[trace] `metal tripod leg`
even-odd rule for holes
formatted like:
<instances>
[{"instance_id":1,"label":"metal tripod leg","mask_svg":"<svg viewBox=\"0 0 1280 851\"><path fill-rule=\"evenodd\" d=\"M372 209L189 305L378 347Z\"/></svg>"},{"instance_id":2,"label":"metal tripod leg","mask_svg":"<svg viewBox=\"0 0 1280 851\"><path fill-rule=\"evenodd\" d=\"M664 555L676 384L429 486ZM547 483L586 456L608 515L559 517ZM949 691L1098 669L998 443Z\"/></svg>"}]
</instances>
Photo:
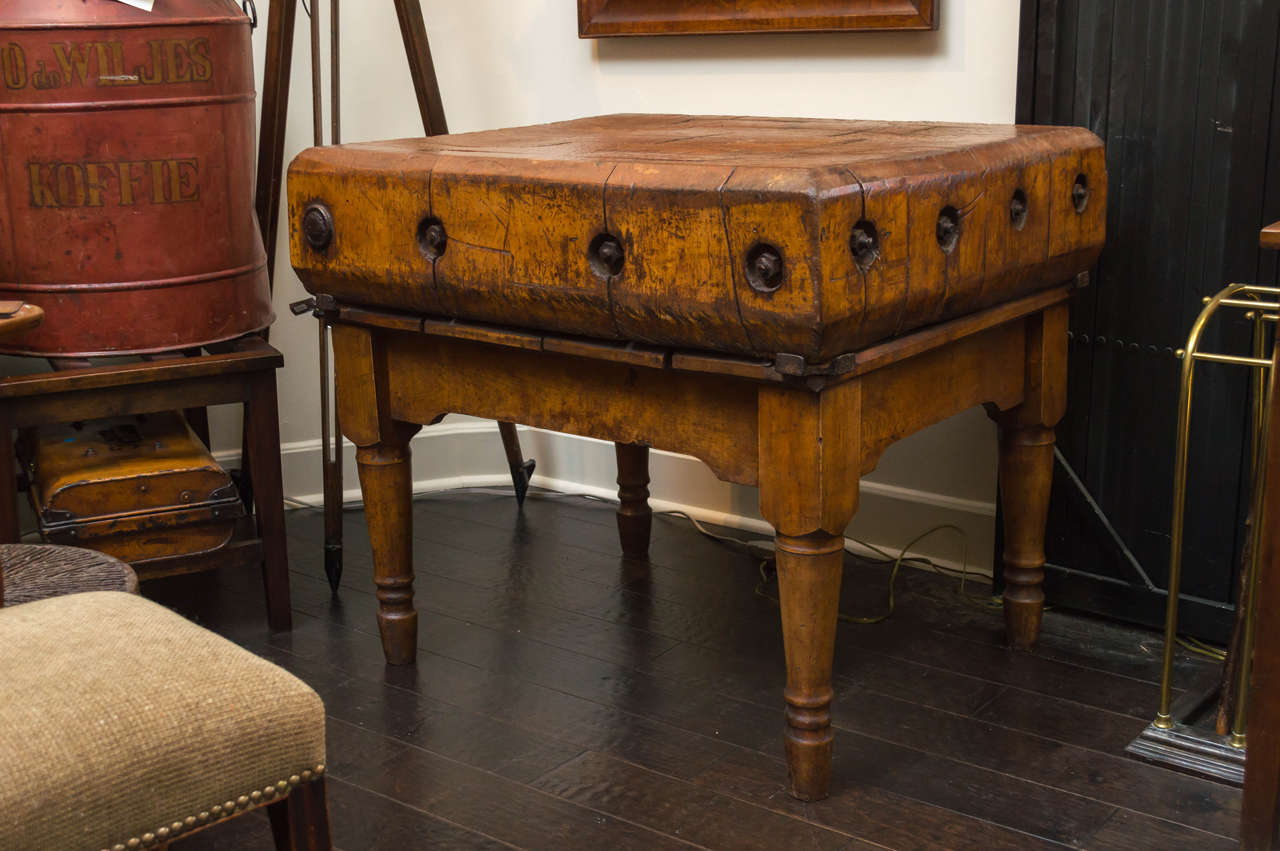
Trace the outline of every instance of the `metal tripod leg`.
<instances>
[{"instance_id":1,"label":"metal tripod leg","mask_svg":"<svg viewBox=\"0 0 1280 851\"><path fill-rule=\"evenodd\" d=\"M324 569L332 592L337 594L343 571L343 497L342 436L339 425L337 405L330 405L330 364L328 338L329 322L322 316L318 321L319 334L322 428L322 458L324 505Z\"/></svg>"},{"instance_id":2,"label":"metal tripod leg","mask_svg":"<svg viewBox=\"0 0 1280 851\"><path fill-rule=\"evenodd\" d=\"M516 424L509 422L498 422L499 430L508 462L517 501L519 507L523 505L536 464L534 459L523 460Z\"/></svg>"},{"instance_id":3,"label":"metal tripod leg","mask_svg":"<svg viewBox=\"0 0 1280 851\"><path fill-rule=\"evenodd\" d=\"M425 133L429 136L449 133L419 0L394 0L395 6ZM533 460L524 461L515 424L510 422L499 422L499 428L510 469L518 505L523 505L535 465Z\"/></svg>"}]
</instances>

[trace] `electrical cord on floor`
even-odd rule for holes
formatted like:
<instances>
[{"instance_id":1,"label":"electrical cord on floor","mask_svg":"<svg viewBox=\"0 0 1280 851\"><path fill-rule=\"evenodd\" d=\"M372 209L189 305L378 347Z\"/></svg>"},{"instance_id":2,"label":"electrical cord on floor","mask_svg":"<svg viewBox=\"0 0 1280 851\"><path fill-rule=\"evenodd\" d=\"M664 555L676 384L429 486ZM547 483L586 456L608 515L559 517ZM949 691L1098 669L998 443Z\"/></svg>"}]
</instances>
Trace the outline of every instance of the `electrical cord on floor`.
<instances>
[{"instance_id":1,"label":"electrical cord on floor","mask_svg":"<svg viewBox=\"0 0 1280 851\"><path fill-rule=\"evenodd\" d=\"M1179 646L1191 653L1221 662L1225 661L1227 657L1226 649L1209 644L1190 636L1177 636L1176 641Z\"/></svg>"},{"instance_id":2,"label":"electrical cord on floor","mask_svg":"<svg viewBox=\"0 0 1280 851\"><path fill-rule=\"evenodd\" d=\"M896 581L903 563L931 570L944 578L959 578L958 593L967 604L984 609L1000 609L1003 605L998 596L981 596L969 593L965 588L970 575L967 559L967 537L960 527L950 524L942 524L924 531L911 540L895 555L872 543L854 538L844 538L844 549L866 563L874 565L890 565L886 607L883 614L863 617L840 612L837 617L843 622L866 625L884 622L894 613L896 602ZM700 534L718 542L739 547L759 560L760 579L755 588L756 595L779 605L779 599L766 590L777 569L772 568L774 548L771 540L742 538L712 532L697 519L683 511L671 510L654 512L661 516L677 517L689 521ZM923 556L908 554L915 545L929 536L942 531L951 531L959 535L961 540L961 566L959 570L942 566ZM1226 658L1226 650L1187 636L1178 636L1177 643L1190 653L1220 661ZM563 491L530 490L526 497L544 499L582 498L602 502L617 502L593 493ZM514 496L509 489L477 487L456 489L448 491L503 496ZM303 509L323 512L324 507L286 496L284 503ZM343 506L343 511L360 511L363 507L359 502ZM874 558L858 550L855 546L875 554Z\"/></svg>"},{"instance_id":3,"label":"electrical cord on floor","mask_svg":"<svg viewBox=\"0 0 1280 851\"><path fill-rule=\"evenodd\" d=\"M882 622L892 615L895 607L895 590L897 577L902 564L908 563L931 569L941 576L960 579L959 594L970 604L983 608L1001 608L1002 604L998 598L976 596L968 593L965 588L968 575L967 552L967 537L960 527L943 523L919 534L903 547L896 557L875 545L858 539L844 538L844 549L869 564L891 564L885 612L881 615L866 617L855 616L842 612L837 615L840 621L858 624L873 624ZM714 533L707 529L695 518L682 511L665 511L658 514L686 519L703 535L720 542L741 546L757 557L762 556L759 567L761 579L754 590L756 595L780 605L779 599L765 590L771 579L769 566L773 559L773 541L745 539ZM945 568L922 556L907 556L911 549L921 540L940 531L953 531L961 537L961 570ZM853 544L878 554L879 559L870 558L854 549Z\"/></svg>"},{"instance_id":4,"label":"electrical cord on floor","mask_svg":"<svg viewBox=\"0 0 1280 851\"><path fill-rule=\"evenodd\" d=\"M872 564L892 564L889 577L886 608L882 614L871 616L855 616L839 611L836 618L843 622L862 625L869 625L884 622L894 613L896 601L895 594L896 582L901 566L905 563L911 563L932 569L942 576L955 576L958 572L960 580L958 592L967 603L982 608L1000 608L998 598L977 597L966 592L965 585L968 574L967 555L967 538L961 528L948 524L942 524L918 534L894 558L878 547L856 539L846 539L845 550L851 553L850 543L855 543L883 556L878 560L862 558ZM943 568L924 556L907 556L911 548L922 539L941 531L954 531L962 537L962 555L960 571ZM770 581L769 560L761 561L759 569L761 578L755 589L755 594L780 606L780 600L765 590Z\"/></svg>"},{"instance_id":5,"label":"electrical cord on floor","mask_svg":"<svg viewBox=\"0 0 1280 851\"><path fill-rule=\"evenodd\" d=\"M883 614L863 618L841 612L837 616L843 622L867 625L883 622L893 614L896 603L895 591L898 574L904 563L932 570L940 576L960 579L958 593L966 603L985 609L997 609L1003 606L998 597L984 597L971 594L965 589L969 574L967 558L967 537L963 529L951 524L941 524L922 532L906 544L896 556L869 542L852 538L844 538L844 549L868 564L891 565L888 587L886 609ZM680 510L654 512L660 516L678 517L689 521L699 533L718 542L743 548L748 554L760 559L759 568L761 579L754 589L756 595L780 605L779 599L765 590L771 578L769 566L774 560L773 540L740 538L713 532L692 516ZM922 540L940 531L953 531L961 538L961 566L959 570L942 566L923 556L909 554L912 547ZM582 498L602 502L617 502L593 493L558 491L538 491L530 490L526 497L543 499ZM449 491L512 497L513 492L507 489L477 487L453 489ZM285 503L299 508L322 511L323 507L290 497L284 497ZM363 508L357 503L350 506L344 505L344 512ZM876 559L858 551L855 546L876 554Z\"/></svg>"}]
</instances>

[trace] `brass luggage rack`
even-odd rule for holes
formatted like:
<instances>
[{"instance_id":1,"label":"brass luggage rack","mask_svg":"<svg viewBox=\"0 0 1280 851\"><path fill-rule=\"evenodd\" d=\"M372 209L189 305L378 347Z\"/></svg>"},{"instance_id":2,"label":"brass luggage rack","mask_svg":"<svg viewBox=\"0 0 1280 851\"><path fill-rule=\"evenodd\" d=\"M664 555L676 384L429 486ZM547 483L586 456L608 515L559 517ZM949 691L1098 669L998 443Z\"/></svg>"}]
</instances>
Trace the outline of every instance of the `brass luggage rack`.
<instances>
[{"instance_id":1,"label":"brass luggage rack","mask_svg":"<svg viewBox=\"0 0 1280 851\"><path fill-rule=\"evenodd\" d=\"M1176 352L1182 362L1176 434L1167 607L1159 710L1148 728L1125 749L1131 754L1239 785L1243 783L1251 654L1257 613L1254 603L1259 561L1257 518L1261 517L1265 488L1260 466L1267 453L1265 419L1270 406L1266 397L1273 360L1267 349L1266 325L1280 320L1280 288L1234 283L1202 301L1204 305L1189 334L1185 349ZM1228 683L1223 683L1231 710L1231 732L1226 736L1193 724L1220 689L1188 694L1173 704L1173 666L1177 643L1178 609L1182 563L1193 381L1196 364L1201 361L1247 366L1253 373L1250 416L1251 532L1246 546L1245 575L1238 607L1242 607L1240 640L1232 645L1238 656ZM1223 308L1246 310L1245 318L1253 322L1252 353L1246 356L1201 351L1202 335L1212 318Z\"/></svg>"}]
</instances>

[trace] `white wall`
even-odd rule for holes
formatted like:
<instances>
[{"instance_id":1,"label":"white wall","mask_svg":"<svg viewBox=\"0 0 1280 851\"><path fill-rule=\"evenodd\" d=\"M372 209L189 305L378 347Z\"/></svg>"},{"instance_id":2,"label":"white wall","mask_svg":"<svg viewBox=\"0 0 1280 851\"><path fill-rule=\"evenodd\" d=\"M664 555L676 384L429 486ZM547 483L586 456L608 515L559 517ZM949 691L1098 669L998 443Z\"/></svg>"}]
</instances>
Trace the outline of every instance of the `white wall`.
<instances>
[{"instance_id":1,"label":"white wall","mask_svg":"<svg viewBox=\"0 0 1280 851\"><path fill-rule=\"evenodd\" d=\"M1014 110L1018 7L1016 0L943 0L941 30L931 33L850 33L578 40L574 0L422 0L450 127L458 132L626 111L1011 122ZM958 522L968 530L971 557L989 570L995 470L994 429L981 413L973 410L891 448L864 489L863 508L850 531L886 545L899 546L916 533L938 522ZM343 106L344 142L422 134L391 0L343 3ZM313 320L292 318L286 304L306 294L289 269L286 242L282 240L277 261L277 320L272 339L286 354L279 392L288 492L312 500L319 491L316 342ZM453 418L418 437L415 470L421 488L502 480L505 475L498 439L487 424ZM680 458L658 455L653 461L655 499L691 506L707 516L755 517L755 491L717 483L702 467ZM537 457L544 484L611 491L613 454L605 444L526 432L526 452ZM286 158L310 145L311 125L306 18L300 13ZM235 418L221 411L215 420L222 447L238 446ZM953 539L922 548L945 558L957 551ZM255 33L256 63L261 76L266 26ZM264 23L269 3L258 0Z\"/></svg>"}]
</instances>

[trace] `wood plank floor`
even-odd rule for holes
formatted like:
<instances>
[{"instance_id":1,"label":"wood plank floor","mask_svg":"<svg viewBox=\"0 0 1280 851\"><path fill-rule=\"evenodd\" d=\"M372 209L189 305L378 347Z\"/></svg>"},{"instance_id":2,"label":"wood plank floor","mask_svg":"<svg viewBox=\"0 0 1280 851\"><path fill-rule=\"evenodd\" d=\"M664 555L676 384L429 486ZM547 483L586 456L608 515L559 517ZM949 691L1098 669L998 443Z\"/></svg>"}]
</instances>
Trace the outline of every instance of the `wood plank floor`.
<instances>
[{"instance_id":1,"label":"wood plank floor","mask_svg":"<svg viewBox=\"0 0 1280 851\"><path fill-rule=\"evenodd\" d=\"M1000 613L960 598L955 580L904 568L894 615L879 625L840 624L836 661L836 751L832 798L806 805L787 796L781 741L782 649L772 582L758 592L759 564L750 554L700 536L685 519L656 517L650 561L629 563L618 555L612 505L580 498L532 496L520 515L511 496L460 492L419 498L414 504L420 655L415 667L386 667L377 638L371 568L362 513L346 514L346 570L339 598L331 598L320 564L321 516L309 510L289 513L295 628L291 634L267 634L259 577L245 570L181 577L144 584L147 594L283 666L314 686L327 704L330 805L335 842L341 849L484 848L634 848L995 849L1068 847L1102 849L1214 849L1235 847L1240 798L1234 789L1130 760L1122 747L1142 729L1157 705L1159 636L1065 613L1048 612L1042 644L1034 654L1011 652L1002 646ZM174 844L175 851L272 848L266 818L257 813ZM848 560L841 610L854 615L876 614L883 608L888 570ZM1204 668L1198 660L1181 658L1183 682Z\"/></svg>"}]
</instances>

